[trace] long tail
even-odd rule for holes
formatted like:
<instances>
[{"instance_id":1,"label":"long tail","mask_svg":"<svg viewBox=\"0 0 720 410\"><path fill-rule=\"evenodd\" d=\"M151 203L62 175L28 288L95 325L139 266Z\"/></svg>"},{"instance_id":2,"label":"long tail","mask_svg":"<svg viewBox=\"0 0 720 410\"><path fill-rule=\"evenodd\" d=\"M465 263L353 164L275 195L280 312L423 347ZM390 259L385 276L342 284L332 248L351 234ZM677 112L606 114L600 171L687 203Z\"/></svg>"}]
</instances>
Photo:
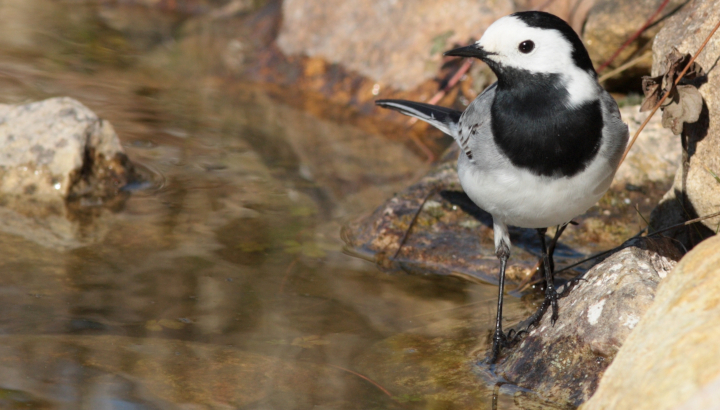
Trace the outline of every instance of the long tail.
<instances>
[{"instance_id":1,"label":"long tail","mask_svg":"<svg viewBox=\"0 0 720 410\"><path fill-rule=\"evenodd\" d=\"M444 107L405 100L376 100L376 105L386 108L398 111L406 115L420 119L430 124L457 140L457 127L462 112L460 111Z\"/></svg>"}]
</instances>

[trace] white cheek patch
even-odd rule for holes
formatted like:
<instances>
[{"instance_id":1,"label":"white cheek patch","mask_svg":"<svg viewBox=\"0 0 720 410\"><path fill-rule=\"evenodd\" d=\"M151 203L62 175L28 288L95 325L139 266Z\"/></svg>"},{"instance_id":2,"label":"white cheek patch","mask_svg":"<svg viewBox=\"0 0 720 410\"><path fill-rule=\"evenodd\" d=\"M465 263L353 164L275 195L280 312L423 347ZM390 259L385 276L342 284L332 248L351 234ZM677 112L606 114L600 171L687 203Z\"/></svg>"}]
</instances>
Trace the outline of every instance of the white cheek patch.
<instances>
[{"instance_id":1,"label":"white cheek patch","mask_svg":"<svg viewBox=\"0 0 720 410\"><path fill-rule=\"evenodd\" d=\"M477 43L487 51L498 54L490 57L499 64L528 71L533 73L556 74L560 75L569 94L567 105L573 107L596 99L600 92L598 84L592 74L577 67L572 58L573 46L560 32L550 29L541 29L529 26L517 17L507 16L498 20L489 27ZM529 39L535 43L535 48L530 54L523 54L518 49L519 44Z\"/></svg>"}]
</instances>

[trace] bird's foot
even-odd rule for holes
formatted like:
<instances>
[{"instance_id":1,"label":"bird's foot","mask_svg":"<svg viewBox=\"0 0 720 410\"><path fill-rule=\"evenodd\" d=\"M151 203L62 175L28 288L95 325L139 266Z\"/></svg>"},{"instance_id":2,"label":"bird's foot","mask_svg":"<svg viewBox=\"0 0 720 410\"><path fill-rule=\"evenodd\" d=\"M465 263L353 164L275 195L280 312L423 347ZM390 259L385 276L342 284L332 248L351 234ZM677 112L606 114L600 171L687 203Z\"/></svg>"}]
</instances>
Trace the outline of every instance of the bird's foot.
<instances>
[{"instance_id":1,"label":"bird's foot","mask_svg":"<svg viewBox=\"0 0 720 410\"><path fill-rule=\"evenodd\" d=\"M551 324L554 326L559 316L558 313L558 294L554 287L549 283L545 291L545 299L543 303L549 303L552 309Z\"/></svg>"},{"instance_id":2,"label":"bird's foot","mask_svg":"<svg viewBox=\"0 0 720 410\"><path fill-rule=\"evenodd\" d=\"M533 315L530 316L527 320L528 325L526 330L532 327L536 327L539 323L548 307L550 306L548 299L544 299L542 303Z\"/></svg>"},{"instance_id":3,"label":"bird's foot","mask_svg":"<svg viewBox=\"0 0 720 410\"><path fill-rule=\"evenodd\" d=\"M508 347L514 346L515 344L521 340L523 335L528 333L527 329L519 330L521 331L516 331L515 329L511 329L506 336Z\"/></svg>"},{"instance_id":4,"label":"bird's foot","mask_svg":"<svg viewBox=\"0 0 720 410\"><path fill-rule=\"evenodd\" d=\"M500 350L503 348L509 347L508 340L507 336L500 329L496 329L495 333L493 337L493 342L492 351L490 359L490 363L496 363L500 353Z\"/></svg>"},{"instance_id":5,"label":"bird's foot","mask_svg":"<svg viewBox=\"0 0 720 410\"><path fill-rule=\"evenodd\" d=\"M516 331L515 329L511 329L506 334L497 329L493 337L493 343L492 352L490 360L490 363L496 363L499 356L500 352L503 348L509 348L513 346L520 340L521 340L521 336L527 332L526 330Z\"/></svg>"}]
</instances>

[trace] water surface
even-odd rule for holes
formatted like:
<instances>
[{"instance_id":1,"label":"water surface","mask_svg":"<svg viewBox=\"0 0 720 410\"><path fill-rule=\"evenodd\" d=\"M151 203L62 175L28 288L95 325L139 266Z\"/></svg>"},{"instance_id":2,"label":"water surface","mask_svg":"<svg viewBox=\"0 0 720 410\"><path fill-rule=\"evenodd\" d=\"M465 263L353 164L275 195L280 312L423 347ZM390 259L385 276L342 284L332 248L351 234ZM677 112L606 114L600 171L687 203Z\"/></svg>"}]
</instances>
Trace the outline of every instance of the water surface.
<instances>
[{"instance_id":1,"label":"water surface","mask_svg":"<svg viewBox=\"0 0 720 410\"><path fill-rule=\"evenodd\" d=\"M0 2L0 103L23 103L58 96L73 96L113 124L130 158L142 168L152 183L111 207L87 207L79 216L68 213L56 224L22 215L35 228L0 232L0 408L75 409L465 409L490 408L494 393L472 373L471 364L484 353L495 310L496 288L452 279L382 274L373 264L343 254L338 232L343 223L373 209L427 170L427 165L408 146L284 102L276 91L226 74L199 40L218 34L201 30L188 34L181 17L145 8L89 2L17 0ZM506 299L506 322L513 323L528 315L529 307L511 296ZM500 408L513 408L512 396L500 394Z\"/></svg>"}]
</instances>

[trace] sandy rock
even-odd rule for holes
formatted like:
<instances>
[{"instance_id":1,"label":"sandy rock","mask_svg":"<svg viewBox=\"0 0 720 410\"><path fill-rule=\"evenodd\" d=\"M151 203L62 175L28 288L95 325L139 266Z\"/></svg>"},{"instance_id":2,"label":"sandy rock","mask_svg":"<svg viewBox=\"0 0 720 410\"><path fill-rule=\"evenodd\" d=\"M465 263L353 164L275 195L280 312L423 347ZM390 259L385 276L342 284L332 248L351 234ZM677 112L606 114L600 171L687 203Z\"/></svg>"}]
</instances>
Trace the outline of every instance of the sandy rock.
<instances>
[{"instance_id":1,"label":"sandy rock","mask_svg":"<svg viewBox=\"0 0 720 410\"><path fill-rule=\"evenodd\" d=\"M680 255L670 240L651 238L638 238L627 242L623 249L613 254L586 273L583 280L577 283L567 296L559 300L559 318L555 325L551 325L549 312L545 314L540 323L498 363L495 373L522 388L533 390L543 397L558 403L576 406L587 400L593 393L605 369L615 356L618 350L653 301L656 288L662 279L671 271Z\"/></svg>"},{"instance_id":2,"label":"sandy rock","mask_svg":"<svg viewBox=\"0 0 720 410\"><path fill-rule=\"evenodd\" d=\"M627 339L614 361L606 371L595 394L582 410L609 409L658 410L680 408L704 409L715 408L720 400L720 392L717 388L720 369L720 283L720 238L716 237L703 242L685 256L660 286L653 304ZM703 402L713 404L703 406Z\"/></svg>"},{"instance_id":3,"label":"sandy rock","mask_svg":"<svg viewBox=\"0 0 720 410\"><path fill-rule=\"evenodd\" d=\"M681 158L681 150L679 138L670 131L662 126L661 114L657 113L650 121L642 131L625 160L616 173L613 184L626 184L641 185L647 182L661 182L671 180L675 174ZM647 117L650 112L639 112L639 106L627 106L620 109L623 121L628 124L630 136L632 137L642 123Z\"/></svg>"},{"instance_id":4,"label":"sandy rock","mask_svg":"<svg viewBox=\"0 0 720 410\"><path fill-rule=\"evenodd\" d=\"M663 0L596 0L594 5L588 13L583 32L583 38L591 58L596 66L603 63L613 55L620 45L633 35L656 10ZM619 66L635 56L640 55L662 27L662 23L652 26L641 34L638 40L629 45L614 61L609 67L613 68ZM648 57L642 62L626 72L625 76L635 78L639 75L645 75L650 69L651 61ZM661 16L666 16L685 2L681 0L672 0L662 11Z\"/></svg>"},{"instance_id":5,"label":"sandy rock","mask_svg":"<svg viewBox=\"0 0 720 410\"><path fill-rule=\"evenodd\" d=\"M685 125L682 137L684 150L673 185L650 217L653 229L660 229L698 217L720 211L720 184L712 174L720 175L720 92L720 73L714 67L720 54L720 37L716 33L696 61L705 71L709 71L707 78L698 82L700 92L706 105L697 123ZM683 7L680 12L669 19L658 35L653 46L654 60L653 75L659 75L665 64L666 57L675 46L681 53L695 53L720 17L720 7L716 2L694 1ZM692 247L701 240L713 234L720 224L720 216L692 226L675 230L668 233L687 247Z\"/></svg>"},{"instance_id":6,"label":"sandy rock","mask_svg":"<svg viewBox=\"0 0 720 410\"><path fill-rule=\"evenodd\" d=\"M22 105L0 105L0 193L35 200L51 200L90 195L96 197L113 196L132 176L132 168L110 123L104 121L78 101L64 97Z\"/></svg>"},{"instance_id":7,"label":"sandy rock","mask_svg":"<svg viewBox=\"0 0 720 410\"><path fill-rule=\"evenodd\" d=\"M442 63L442 53L456 44L465 44L472 39L477 39L489 25L497 19L515 11L511 0L456 0L441 2L429 0L384 0L342 1L320 0L310 2L299 0L285 0L283 4L283 22L277 42L281 50L288 55L303 55L322 58L332 63L340 63L347 68L386 85L401 89L412 89L422 82L435 76Z\"/></svg>"}]
</instances>

